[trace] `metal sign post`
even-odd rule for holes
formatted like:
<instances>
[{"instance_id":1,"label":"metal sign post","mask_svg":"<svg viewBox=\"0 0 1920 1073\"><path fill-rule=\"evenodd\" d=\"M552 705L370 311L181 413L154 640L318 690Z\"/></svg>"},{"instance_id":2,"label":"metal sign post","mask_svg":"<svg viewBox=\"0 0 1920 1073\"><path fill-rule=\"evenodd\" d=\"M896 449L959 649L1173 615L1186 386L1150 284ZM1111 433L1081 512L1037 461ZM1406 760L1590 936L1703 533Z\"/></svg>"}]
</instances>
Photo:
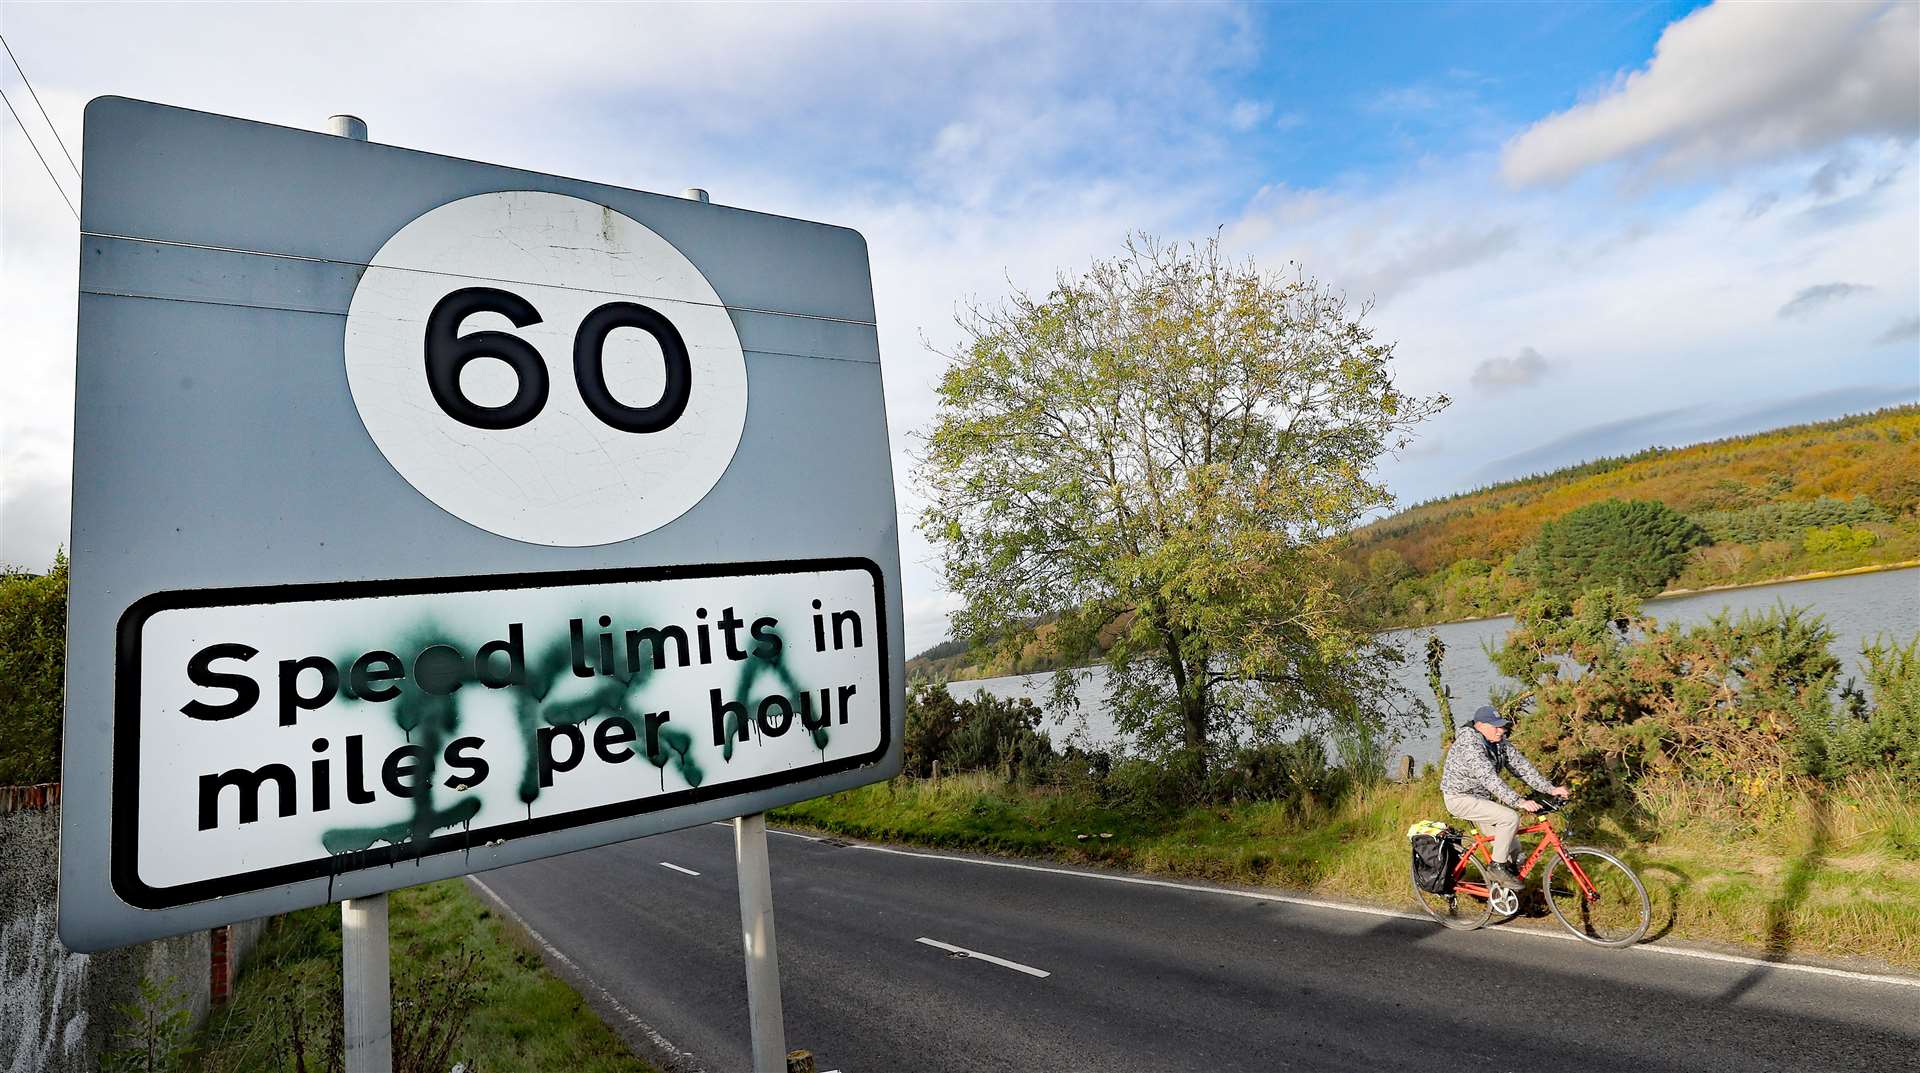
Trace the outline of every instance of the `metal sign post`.
<instances>
[{"instance_id":1,"label":"metal sign post","mask_svg":"<svg viewBox=\"0 0 1920 1073\"><path fill-rule=\"evenodd\" d=\"M392 1068L389 906L387 892L362 896L341 901L343 1042L346 1073L379 1073ZM358 141L367 141L368 127L362 119L349 115L329 116L328 133Z\"/></svg>"},{"instance_id":2,"label":"metal sign post","mask_svg":"<svg viewBox=\"0 0 1920 1073\"><path fill-rule=\"evenodd\" d=\"M736 854L754 1073L785 1073L786 1048L774 922L765 814L756 813L735 818Z\"/></svg>"},{"instance_id":3,"label":"metal sign post","mask_svg":"<svg viewBox=\"0 0 1920 1073\"><path fill-rule=\"evenodd\" d=\"M383 893L341 901L343 1029L346 1073L382 1073L392 1069L390 964L388 894Z\"/></svg>"},{"instance_id":4,"label":"metal sign post","mask_svg":"<svg viewBox=\"0 0 1920 1073\"><path fill-rule=\"evenodd\" d=\"M735 818L736 864L748 1000L753 1073L785 1073L787 1055L774 923L765 814L757 812ZM681 196L703 204L711 201L707 189L689 186Z\"/></svg>"}]
</instances>

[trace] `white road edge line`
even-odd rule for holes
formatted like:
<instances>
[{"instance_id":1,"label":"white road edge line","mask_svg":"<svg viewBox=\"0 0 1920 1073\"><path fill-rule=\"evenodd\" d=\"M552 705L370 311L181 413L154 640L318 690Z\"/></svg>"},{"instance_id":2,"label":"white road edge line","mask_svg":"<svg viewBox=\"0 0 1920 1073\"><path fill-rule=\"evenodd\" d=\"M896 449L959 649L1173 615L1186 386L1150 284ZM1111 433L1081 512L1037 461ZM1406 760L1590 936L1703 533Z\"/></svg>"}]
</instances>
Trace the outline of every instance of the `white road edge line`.
<instances>
[{"instance_id":1,"label":"white road edge line","mask_svg":"<svg viewBox=\"0 0 1920 1073\"><path fill-rule=\"evenodd\" d=\"M689 1073L705 1073L694 1053L679 1048L617 999L614 995L592 978L580 965L557 948L504 901L502 897L477 876L469 874L466 879L480 889L499 911L507 916L541 947L546 955L567 966L594 988L606 1003L653 1044L672 1059L674 1065L682 1067Z\"/></svg>"},{"instance_id":2,"label":"white road edge line","mask_svg":"<svg viewBox=\"0 0 1920 1073\"><path fill-rule=\"evenodd\" d=\"M697 871L665 861L658 862L660 866L686 875L698 877L702 874Z\"/></svg>"},{"instance_id":3,"label":"white road edge line","mask_svg":"<svg viewBox=\"0 0 1920 1073\"><path fill-rule=\"evenodd\" d=\"M926 937L919 937L916 942L949 952L962 954L970 958L984 961L1040 978L1050 977L1050 972L1009 960L956 946Z\"/></svg>"},{"instance_id":4,"label":"white road edge line","mask_svg":"<svg viewBox=\"0 0 1920 1073\"><path fill-rule=\"evenodd\" d=\"M1430 918L1420 914L1276 893L1207 886L1153 878L1093 872L1000 860L963 857L856 842L850 848L924 859L1037 872L1096 880L1239 897L1365 915L1432 923ZM1920 989L1920 977L1904 977L1762 959L1673 946L1643 944L1629 948L1628 953L1665 955ZM1575 936L1551 931L1516 928L1487 929L1489 934L1578 942ZM822 840L815 836L768 827L770 831L815 842Z\"/></svg>"}]
</instances>

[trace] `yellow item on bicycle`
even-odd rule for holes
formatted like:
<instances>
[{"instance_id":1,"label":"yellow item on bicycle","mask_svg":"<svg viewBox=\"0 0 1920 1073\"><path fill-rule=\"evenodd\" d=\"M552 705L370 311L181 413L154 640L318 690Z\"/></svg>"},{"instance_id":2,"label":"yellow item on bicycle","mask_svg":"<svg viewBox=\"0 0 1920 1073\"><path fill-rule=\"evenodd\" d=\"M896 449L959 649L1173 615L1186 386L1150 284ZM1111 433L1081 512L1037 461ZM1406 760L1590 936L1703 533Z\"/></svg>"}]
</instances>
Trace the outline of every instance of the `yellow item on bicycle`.
<instances>
[{"instance_id":1,"label":"yellow item on bicycle","mask_svg":"<svg viewBox=\"0 0 1920 1073\"><path fill-rule=\"evenodd\" d=\"M1424 820L1414 824L1407 830L1407 836L1410 840L1423 835L1434 837L1441 837L1449 831L1448 825L1440 821L1430 820Z\"/></svg>"}]
</instances>

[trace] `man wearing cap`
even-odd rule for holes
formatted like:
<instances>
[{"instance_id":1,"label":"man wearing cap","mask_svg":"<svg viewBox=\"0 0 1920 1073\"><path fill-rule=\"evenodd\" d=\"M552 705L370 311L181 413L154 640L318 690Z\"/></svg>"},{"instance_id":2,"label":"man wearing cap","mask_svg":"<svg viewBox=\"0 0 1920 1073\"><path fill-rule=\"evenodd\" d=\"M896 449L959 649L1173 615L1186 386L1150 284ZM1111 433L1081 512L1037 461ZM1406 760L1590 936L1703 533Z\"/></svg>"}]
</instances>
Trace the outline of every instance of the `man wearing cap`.
<instances>
[{"instance_id":1,"label":"man wearing cap","mask_svg":"<svg viewBox=\"0 0 1920 1073\"><path fill-rule=\"evenodd\" d=\"M1553 785L1505 739L1510 722L1490 706L1481 706L1472 716L1470 733L1466 727L1456 737L1443 766L1441 785L1445 806L1452 815L1471 822L1495 839L1490 848L1494 863L1489 871L1493 881L1518 889L1521 883L1509 868L1518 822L1517 809L1531 813L1540 811L1540 805L1517 794L1500 778L1503 770L1511 772L1536 791L1566 799L1570 793L1566 787Z\"/></svg>"}]
</instances>

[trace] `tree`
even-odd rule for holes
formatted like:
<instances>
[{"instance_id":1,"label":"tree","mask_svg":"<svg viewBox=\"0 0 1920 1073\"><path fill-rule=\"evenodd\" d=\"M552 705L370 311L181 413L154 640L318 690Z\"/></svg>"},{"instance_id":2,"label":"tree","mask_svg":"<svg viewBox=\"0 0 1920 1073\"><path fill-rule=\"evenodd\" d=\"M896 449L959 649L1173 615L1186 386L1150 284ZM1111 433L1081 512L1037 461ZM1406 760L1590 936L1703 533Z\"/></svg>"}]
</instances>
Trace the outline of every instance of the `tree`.
<instances>
[{"instance_id":1,"label":"tree","mask_svg":"<svg viewBox=\"0 0 1920 1073\"><path fill-rule=\"evenodd\" d=\"M11 568L0 570L0 785L41 783L59 780L64 687L68 560L62 552L44 577Z\"/></svg>"},{"instance_id":2,"label":"tree","mask_svg":"<svg viewBox=\"0 0 1920 1073\"><path fill-rule=\"evenodd\" d=\"M1029 624L1051 618L1046 640L1064 660L1079 661L1105 641L1117 725L1158 755L1180 754L1204 769L1209 753L1314 718L1365 720L1415 704L1388 676L1394 651L1376 642L1342 596L1335 552L1361 517L1392 502L1373 474L1377 461L1447 400L1403 394L1392 381L1393 345L1377 342L1359 310L1303 275L1283 278L1222 258L1217 242L1173 247L1143 237L1075 279L1063 274L1044 299L1017 292L1000 305L967 309L959 319L964 337L938 387L939 410L917 472L928 500L920 526L940 550L947 583L964 601L954 623L962 637L1016 647L1034 637Z\"/></svg>"},{"instance_id":3,"label":"tree","mask_svg":"<svg viewBox=\"0 0 1920 1073\"><path fill-rule=\"evenodd\" d=\"M1656 501L1608 499L1576 509L1543 526L1535 544L1534 579L1543 591L1568 596L1593 585L1615 586L1641 597L1655 595L1683 570L1691 549L1710 542L1707 532L1689 517Z\"/></svg>"},{"instance_id":4,"label":"tree","mask_svg":"<svg viewBox=\"0 0 1920 1073\"><path fill-rule=\"evenodd\" d=\"M1445 684L1443 675L1446 644L1435 631L1430 631L1425 647L1425 660L1428 684L1435 697L1441 728L1441 750L1443 755L1451 748L1455 727L1451 706L1451 688Z\"/></svg>"}]
</instances>

